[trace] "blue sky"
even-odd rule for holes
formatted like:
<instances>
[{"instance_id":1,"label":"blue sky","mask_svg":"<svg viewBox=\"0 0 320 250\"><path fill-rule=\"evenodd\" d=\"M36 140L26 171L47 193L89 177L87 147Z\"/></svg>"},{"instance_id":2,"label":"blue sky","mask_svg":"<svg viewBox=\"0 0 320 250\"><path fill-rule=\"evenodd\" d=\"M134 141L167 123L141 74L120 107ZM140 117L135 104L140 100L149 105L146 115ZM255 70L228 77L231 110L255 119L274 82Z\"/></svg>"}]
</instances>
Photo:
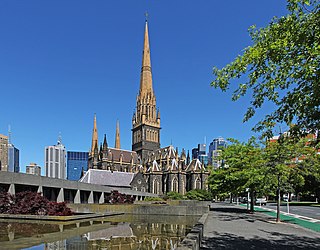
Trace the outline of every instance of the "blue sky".
<instances>
[{"instance_id":1,"label":"blue sky","mask_svg":"<svg viewBox=\"0 0 320 250\"><path fill-rule=\"evenodd\" d=\"M208 145L215 137L235 138L246 141L253 133L250 128L271 108L267 104L252 121L243 124L242 119L249 101L248 97L236 102L231 102L231 92L224 93L211 87L213 65L221 67L230 62L251 43L247 29L254 24L261 28L268 24L273 16L281 16L286 14L286 0L257 1L253 0L240 1L186 0L120 0L116 1L98 0L57 0L53 1L33 0L0 0L0 134L8 134L8 125L11 125L13 143L20 149L20 168L25 173L25 166L31 162L44 166L44 147L50 145L55 145L60 131L67 150L84 151L90 149L94 113L97 113L99 140L102 141L104 132L107 136L109 145L114 146L116 119L120 120L121 146L125 149L131 149L131 122L139 86L142 53L145 12L149 13L149 30L154 88L161 114L161 146L172 145L190 150L206 138Z\"/></svg>"}]
</instances>

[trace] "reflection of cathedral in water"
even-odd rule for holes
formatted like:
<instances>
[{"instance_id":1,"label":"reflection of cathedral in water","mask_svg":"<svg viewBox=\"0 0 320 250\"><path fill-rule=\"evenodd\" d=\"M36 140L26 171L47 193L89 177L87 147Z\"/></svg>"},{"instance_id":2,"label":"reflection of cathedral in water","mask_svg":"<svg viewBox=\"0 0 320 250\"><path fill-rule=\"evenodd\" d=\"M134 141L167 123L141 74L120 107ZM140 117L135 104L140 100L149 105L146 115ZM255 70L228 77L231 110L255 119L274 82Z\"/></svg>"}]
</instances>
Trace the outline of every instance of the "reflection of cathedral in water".
<instances>
[{"instance_id":1,"label":"reflection of cathedral in water","mask_svg":"<svg viewBox=\"0 0 320 250\"><path fill-rule=\"evenodd\" d=\"M178 244L186 234L186 225L151 223L140 224L123 222L125 223L119 223L114 227L109 228L85 234L84 236L88 241L88 245L89 249L110 249L135 250L142 249L140 250L149 249L166 249L171 250L176 249Z\"/></svg>"},{"instance_id":2,"label":"reflection of cathedral in water","mask_svg":"<svg viewBox=\"0 0 320 250\"><path fill-rule=\"evenodd\" d=\"M164 249L171 250L176 249L177 246L189 231L194 224L198 221L199 217L195 216L159 216L143 214L139 215L126 214L122 215L108 217L107 222L105 219L87 220L63 223L59 223L53 222L48 224L40 223L36 221L29 223L7 222L0 222L0 249L23 249L34 246L42 247L47 250L85 250L89 249L96 250L108 249L127 250L143 250Z\"/></svg>"},{"instance_id":3,"label":"reflection of cathedral in water","mask_svg":"<svg viewBox=\"0 0 320 250\"><path fill-rule=\"evenodd\" d=\"M188 227L186 225L176 224L145 223L112 222L113 226L103 229L97 231L89 232L81 236L71 238L67 240L51 243L47 243L45 249L55 250L59 249L74 250L78 249L82 250L86 249L99 250L97 249L132 250L145 250L164 249L172 250L176 249L179 242L183 239L187 232Z\"/></svg>"}]
</instances>

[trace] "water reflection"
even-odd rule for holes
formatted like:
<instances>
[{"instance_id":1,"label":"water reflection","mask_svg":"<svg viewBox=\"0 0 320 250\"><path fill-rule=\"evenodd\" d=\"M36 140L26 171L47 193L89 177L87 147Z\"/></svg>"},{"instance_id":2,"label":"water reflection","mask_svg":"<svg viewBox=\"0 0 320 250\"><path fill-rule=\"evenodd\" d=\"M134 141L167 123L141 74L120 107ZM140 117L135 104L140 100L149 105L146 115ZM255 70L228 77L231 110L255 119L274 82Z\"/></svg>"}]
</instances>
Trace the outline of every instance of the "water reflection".
<instances>
[{"instance_id":1,"label":"water reflection","mask_svg":"<svg viewBox=\"0 0 320 250\"><path fill-rule=\"evenodd\" d=\"M67 223L59 223L53 222L44 224L37 222L24 222L20 223L14 222L0 222L0 249L24 249L28 247L33 250L38 249L44 242L43 249L49 250L66 249L70 250L77 249L120 249L124 250L129 249L175 249L177 245L184 237L200 217L172 216L153 216L127 215L125 216L117 216L102 218L96 220Z\"/></svg>"}]
</instances>

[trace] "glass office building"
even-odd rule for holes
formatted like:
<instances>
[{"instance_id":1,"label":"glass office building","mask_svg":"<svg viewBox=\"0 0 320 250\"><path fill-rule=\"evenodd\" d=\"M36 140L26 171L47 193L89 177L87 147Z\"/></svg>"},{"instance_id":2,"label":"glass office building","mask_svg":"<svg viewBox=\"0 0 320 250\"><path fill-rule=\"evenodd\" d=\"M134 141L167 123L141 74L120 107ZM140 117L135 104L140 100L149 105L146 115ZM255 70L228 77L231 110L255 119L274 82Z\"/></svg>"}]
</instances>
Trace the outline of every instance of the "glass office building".
<instances>
[{"instance_id":1,"label":"glass office building","mask_svg":"<svg viewBox=\"0 0 320 250\"><path fill-rule=\"evenodd\" d=\"M192 159L199 159L201 163L205 164L206 166L208 163L208 155L206 153L206 144L198 144L198 147L197 148L193 148L192 151Z\"/></svg>"},{"instance_id":2,"label":"glass office building","mask_svg":"<svg viewBox=\"0 0 320 250\"><path fill-rule=\"evenodd\" d=\"M81 177L82 170L87 171L88 169L88 152L80 152L68 151L67 154L67 179L69 180L78 181Z\"/></svg>"},{"instance_id":3,"label":"glass office building","mask_svg":"<svg viewBox=\"0 0 320 250\"><path fill-rule=\"evenodd\" d=\"M221 167L223 164L223 160L219 160L220 152L221 154L222 149L226 147L227 145L226 141L221 137L217 138L216 138L210 143L209 148L209 164L211 164L215 169Z\"/></svg>"},{"instance_id":4,"label":"glass office building","mask_svg":"<svg viewBox=\"0 0 320 250\"><path fill-rule=\"evenodd\" d=\"M8 171L10 172L14 172L18 173L20 172L19 161L19 149L15 148L13 144L9 143L8 146Z\"/></svg>"}]
</instances>

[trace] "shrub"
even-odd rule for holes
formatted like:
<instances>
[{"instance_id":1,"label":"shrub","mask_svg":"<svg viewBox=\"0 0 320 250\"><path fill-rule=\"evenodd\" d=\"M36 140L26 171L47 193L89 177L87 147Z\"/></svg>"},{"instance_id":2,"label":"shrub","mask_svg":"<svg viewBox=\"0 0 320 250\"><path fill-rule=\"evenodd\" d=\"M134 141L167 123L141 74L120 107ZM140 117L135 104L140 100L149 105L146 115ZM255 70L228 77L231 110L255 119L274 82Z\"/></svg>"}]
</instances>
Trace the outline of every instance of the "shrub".
<instances>
[{"instance_id":1,"label":"shrub","mask_svg":"<svg viewBox=\"0 0 320 250\"><path fill-rule=\"evenodd\" d=\"M163 199L159 197L147 197L143 200L146 201L163 201Z\"/></svg>"},{"instance_id":2,"label":"shrub","mask_svg":"<svg viewBox=\"0 0 320 250\"><path fill-rule=\"evenodd\" d=\"M13 197L13 202L10 209L10 213L13 214L29 214L33 215L42 214L48 214L45 212L48 208L48 203L49 201L39 193L29 192L31 191L25 191L27 192L22 192L18 193L14 196Z\"/></svg>"},{"instance_id":3,"label":"shrub","mask_svg":"<svg viewBox=\"0 0 320 250\"><path fill-rule=\"evenodd\" d=\"M49 202L48 204L47 213L48 215L63 216L68 216L73 215L73 214L70 208L67 207L65 202Z\"/></svg>"},{"instance_id":4,"label":"shrub","mask_svg":"<svg viewBox=\"0 0 320 250\"><path fill-rule=\"evenodd\" d=\"M28 191L20 192L15 195L11 195L5 192L0 192L0 213L13 214L18 214L41 215L51 215L64 216L73 215L72 211L68 208L64 202L60 203L55 202L51 202L46 198L40 195L42 193L36 193Z\"/></svg>"},{"instance_id":5,"label":"shrub","mask_svg":"<svg viewBox=\"0 0 320 250\"><path fill-rule=\"evenodd\" d=\"M197 200L201 201L208 200L206 201L212 200L212 195L209 191L200 189L195 189L187 192L186 195L187 199L193 200Z\"/></svg>"},{"instance_id":6,"label":"shrub","mask_svg":"<svg viewBox=\"0 0 320 250\"><path fill-rule=\"evenodd\" d=\"M169 192L165 195L167 195L168 199L175 200L183 200L184 198L185 197L181 194L176 192L171 191L173 192Z\"/></svg>"},{"instance_id":7,"label":"shrub","mask_svg":"<svg viewBox=\"0 0 320 250\"><path fill-rule=\"evenodd\" d=\"M123 194L116 190L113 190L109 196L108 194L105 198L105 203L118 204L132 204L134 201L134 197L130 195Z\"/></svg>"},{"instance_id":8,"label":"shrub","mask_svg":"<svg viewBox=\"0 0 320 250\"><path fill-rule=\"evenodd\" d=\"M10 208L12 203L13 198L9 193L5 192L0 192L0 213L7 213L7 212Z\"/></svg>"}]
</instances>

